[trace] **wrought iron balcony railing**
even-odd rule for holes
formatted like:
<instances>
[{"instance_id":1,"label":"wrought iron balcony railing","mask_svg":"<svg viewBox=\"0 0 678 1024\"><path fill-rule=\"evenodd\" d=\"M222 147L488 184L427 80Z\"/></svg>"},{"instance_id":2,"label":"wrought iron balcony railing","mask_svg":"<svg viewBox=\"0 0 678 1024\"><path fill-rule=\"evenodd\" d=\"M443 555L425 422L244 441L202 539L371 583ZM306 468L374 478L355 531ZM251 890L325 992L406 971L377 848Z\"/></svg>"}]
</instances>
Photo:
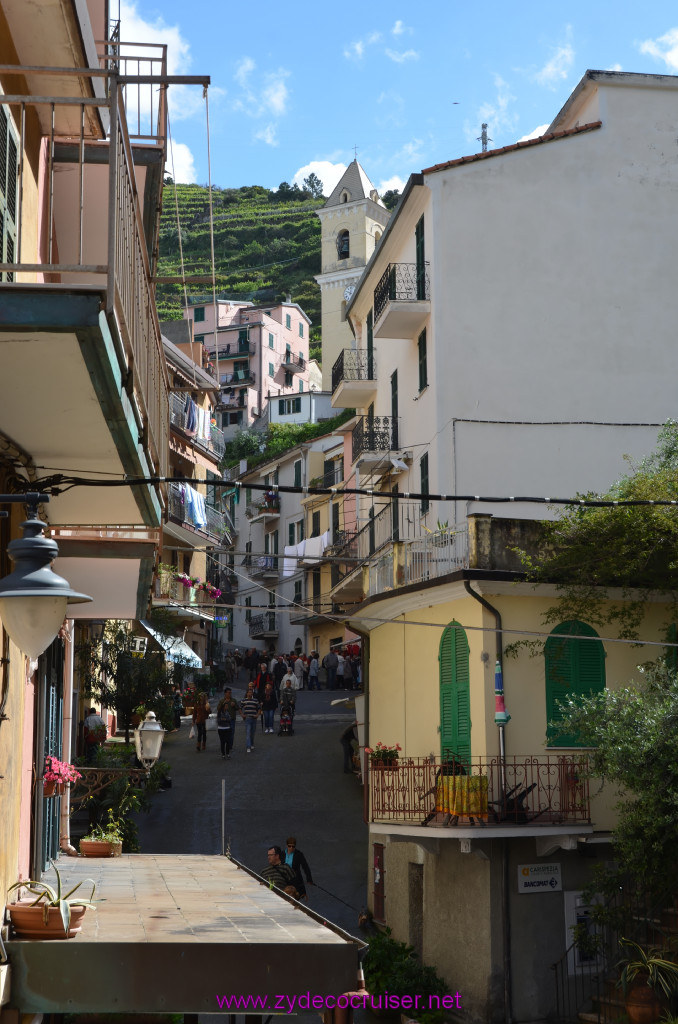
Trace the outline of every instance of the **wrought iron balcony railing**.
<instances>
[{"instance_id":1,"label":"wrought iron balcony railing","mask_svg":"<svg viewBox=\"0 0 678 1024\"><path fill-rule=\"evenodd\" d=\"M306 362L304 358L301 354L295 353L288 349L283 357L282 364L285 367L296 367L301 370L305 369Z\"/></svg>"},{"instance_id":2,"label":"wrought iron balcony railing","mask_svg":"<svg viewBox=\"0 0 678 1024\"><path fill-rule=\"evenodd\" d=\"M369 796L369 821L406 824L451 827L467 824L503 826L590 823L590 802L587 754L568 754L559 756L546 755L472 758L468 760L454 758L400 758L385 766L369 762L369 783L365 794Z\"/></svg>"},{"instance_id":3,"label":"wrought iron balcony railing","mask_svg":"<svg viewBox=\"0 0 678 1024\"><path fill-rule=\"evenodd\" d=\"M255 373L251 370L240 369L235 371L220 372L220 383L222 387L252 385L255 383Z\"/></svg>"},{"instance_id":4,"label":"wrought iron balcony railing","mask_svg":"<svg viewBox=\"0 0 678 1024\"><path fill-rule=\"evenodd\" d=\"M359 418L352 432L352 459L354 463L359 456L365 453L387 452L397 450L399 446L398 427L397 418L389 416L371 417L364 416Z\"/></svg>"},{"instance_id":5,"label":"wrought iron balcony railing","mask_svg":"<svg viewBox=\"0 0 678 1024\"><path fill-rule=\"evenodd\" d=\"M428 262L419 265L411 263L395 263L389 264L374 290L374 319L376 324L389 302L413 302L430 299L430 285L428 271Z\"/></svg>"},{"instance_id":6,"label":"wrought iron balcony railing","mask_svg":"<svg viewBox=\"0 0 678 1024\"><path fill-rule=\"evenodd\" d=\"M208 505L204 508L205 523L200 522L200 517L195 515L192 504L188 499L183 484L171 483L168 490L168 514L170 519L180 525L186 526L219 540L229 537L225 515Z\"/></svg>"},{"instance_id":7,"label":"wrought iron balcony railing","mask_svg":"<svg viewBox=\"0 0 678 1024\"><path fill-rule=\"evenodd\" d=\"M198 435L193 429L189 430L189 412L186 407L186 399L179 394L172 393L169 397L170 423L181 430L189 433L193 442L198 446L213 454L217 458L221 458L225 449L225 441L223 431L214 425L210 425L210 437L206 438Z\"/></svg>"},{"instance_id":8,"label":"wrought iron balcony railing","mask_svg":"<svg viewBox=\"0 0 678 1024\"><path fill-rule=\"evenodd\" d=\"M277 575L279 570L278 563L278 556L271 555L258 556L253 558L249 573L251 577L273 576Z\"/></svg>"},{"instance_id":9,"label":"wrought iron balcony railing","mask_svg":"<svg viewBox=\"0 0 678 1024\"><path fill-rule=\"evenodd\" d=\"M203 609L207 612L214 609L215 599L203 590L199 590L195 587L187 586L172 574L161 569L156 580L154 595L156 599L187 608Z\"/></svg>"},{"instance_id":10,"label":"wrought iron balcony railing","mask_svg":"<svg viewBox=\"0 0 678 1024\"><path fill-rule=\"evenodd\" d=\"M246 507L245 514L248 519L252 520L264 515L276 516L280 514L280 500L278 496L263 499L252 503Z\"/></svg>"},{"instance_id":11,"label":"wrought iron balcony railing","mask_svg":"<svg viewBox=\"0 0 678 1024\"><path fill-rule=\"evenodd\" d=\"M364 350L345 349L341 351L332 369L332 392L336 391L340 384L347 381L369 381L376 380L376 359L374 355L370 355Z\"/></svg>"},{"instance_id":12,"label":"wrought iron balcony railing","mask_svg":"<svg viewBox=\"0 0 678 1024\"><path fill-rule=\"evenodd\" d=\"M249 624L249 635L251 638L264 635L278 635L278 630L276 616L275 612L265 612L262 614L252 617Z\"/></svg>"},{"instance_id":13,"label":"wrought iron balcony railing","mask_svg":"<svg viewBox=\"0 0 678 1024\"><path fill-rule=\"evenodd\" d=\"M256 349L254 344L250 342L230 342L222 346L218 351L218 357L220 361L227 359L241 358L244 356L254 355Z\"/></svg>"}]
</instances>

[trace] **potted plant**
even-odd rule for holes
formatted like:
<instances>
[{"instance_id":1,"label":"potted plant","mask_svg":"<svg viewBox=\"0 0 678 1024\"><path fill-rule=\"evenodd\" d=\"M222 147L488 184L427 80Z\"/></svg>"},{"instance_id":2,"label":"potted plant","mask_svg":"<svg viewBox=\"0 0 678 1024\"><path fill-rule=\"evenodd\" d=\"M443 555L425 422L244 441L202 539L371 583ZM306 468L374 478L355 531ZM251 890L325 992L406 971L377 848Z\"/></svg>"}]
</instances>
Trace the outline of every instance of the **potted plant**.
<instances>
[{"instance_id":1,"label":"potted plant","mask_svg":"<svg viewBox=\"0 0 678 1024\"><path fill-rule=\"evenodd\" d=\"M67 785L81 778L81 773L70 763L61 761L51 755L47 755L45 759L45 765L43 773L43 796L50 797L63 794Z\"/></svg>"},{"instance_id":2,"label":"potted plant","mask_svg":"<svg viewBox=\"0 0 678 1024\"><path fill-rule=\"evenodd\" d=\"M619 943L624 955L617 964L621 969L618 985L624 991L626 1012L631 1024L651 1024L659 1019L663 1005L673 1000L678 992L678 964L667 958L672 953L668 950L656 948L645 949L633 940L622 938Z\"/></svg>"},{"instance_id":3,"label":"potted plant","mask_svg":"<svg viewBox=\"0 0 678 1024\"><path fill-rule=\"evenodd\" d=\"M88 857L111 857L120 856L122 852L123 836L123 823L114 817L113 812L109 809L107 823L98 825L91 828L87 835L80 840L79 846L81 855Z\"/></svg>"},{"instance_id":4,"label":"potted plant","mask_svg":"<svg viewBox=\"0 0 678 1024\"><path fill-rule=\"evenodd\" d=\"M6 908L12 925L19 938L48 939L62 939L74 937L81 927L82 919L88 907L96 908L94 899L95 884L92 879L84 879L64 894L60 873L55 866L57 881L56 889L42 881L30 880L15 882L7 891L19 890L19 898L16 902L7 904ZM83 883L91 884L92 890L89 898L72 897ZM21 896L21 890L25 890L27 895Z\"/></svg>"},{"instance_id":5,"label":"potted plant","mask_svg":"<svg viewBox=\"0 0 678 1024\"><path fill-rule=\"evenodd\" d=\"M401 749L400 744L385 745L379 740L373 748L366 747L365 752L369 755L370 763L372 768L396 767Z\"/></svg>"}]
</instances>

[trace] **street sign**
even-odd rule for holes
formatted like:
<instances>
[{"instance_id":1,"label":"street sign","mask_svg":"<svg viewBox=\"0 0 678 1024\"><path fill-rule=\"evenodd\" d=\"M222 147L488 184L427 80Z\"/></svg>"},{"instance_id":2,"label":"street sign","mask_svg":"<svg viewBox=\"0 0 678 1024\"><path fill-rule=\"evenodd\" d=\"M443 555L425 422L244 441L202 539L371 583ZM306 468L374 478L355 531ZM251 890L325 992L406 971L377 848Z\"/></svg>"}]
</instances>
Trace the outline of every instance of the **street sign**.
<instances>
[{"instance_id":1,"label":"street sign","mask_svg":"<svg viewBox=\"0 0 678 1024\"><path fill-rule=\"evenodd\" d=\"M530 893L550 891L562 891L561 869L559 863L545 864L518 865L518 893Z\"/></svg>"}]
</instances>

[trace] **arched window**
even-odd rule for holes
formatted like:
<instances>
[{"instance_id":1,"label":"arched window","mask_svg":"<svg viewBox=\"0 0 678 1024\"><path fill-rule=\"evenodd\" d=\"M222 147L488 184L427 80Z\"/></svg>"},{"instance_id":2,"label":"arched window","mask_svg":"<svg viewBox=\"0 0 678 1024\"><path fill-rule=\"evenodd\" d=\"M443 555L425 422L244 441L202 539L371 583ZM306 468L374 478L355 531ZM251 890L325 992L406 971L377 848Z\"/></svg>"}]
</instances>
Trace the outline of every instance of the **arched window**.
<instances>
[{"instance_id":1,"label":"arched window","mask_svg":"<svg viewBox=\"0 0 678 1024\"><path fill-rule=\"evenodd\" d=\"M337 247L338 259L345 259L349 257L350 253L350 249L349 234L348 230L342 230L337 236Z\"/></svg>"},{"instance_id":2,"label":"arched window","mask_svg":"<svg viewBox=\"0 0 678 1024\"><path fill-rule=\"evenodd\" d=\"M547 743L551 746L581 746L582 742L577 735L556 736L556 730L547 723L556 723L564 716L559 704L567 699L588 696L603 691L605 687L605 651L596 631L585 623L575 620L564 622L555 627L544 646L547 731Z\"/></svg>"},{"instance_id":3,"label":"arched window","mask_svg":"<svg viewBox=\"0 0 678 1024\"><path fill-rule=\"evenodd\" d=\"M340 198L341 203L344 204L348 202L350 197L350 196L349 192L345 190L341 193Z\"/></svg>"},{"instance_id":4,"label":"arched window","mask_svg":"<svg viewBox=\"0 0 678 1024\"><path fill-rule=\"evenodd\" d=\"M442 758L454 756L466 763L470 762L471 752L469 646L465 632L458 622L453 621L445 629L441 639L439 653L439 667L441 754Z\"/></svg>"}]
</instances>

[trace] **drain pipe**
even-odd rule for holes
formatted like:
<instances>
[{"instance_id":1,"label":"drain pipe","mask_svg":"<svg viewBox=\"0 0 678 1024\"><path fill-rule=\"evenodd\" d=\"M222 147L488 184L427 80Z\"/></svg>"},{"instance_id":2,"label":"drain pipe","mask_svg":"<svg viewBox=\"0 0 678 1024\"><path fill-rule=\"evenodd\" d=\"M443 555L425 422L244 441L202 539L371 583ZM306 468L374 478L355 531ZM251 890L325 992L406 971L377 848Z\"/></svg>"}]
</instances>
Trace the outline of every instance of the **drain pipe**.
<instances>
[{"instance_id":1,"label":"drain pipe","mask_svg":"<svg viewBox=\"0 0 678 1024\"><path fill-rule=\"evenodd\" d=\"M65 658L64 673L69 685L65 689L67 698L63 702L62 745L62 749L68 752L68 759L70 760L72 737L73 676L74 666L74 655L73 632L75 625L74 620L67 620L62 627L59 634L65 642ZM78 852L72 845L70 839L70 789L68 786L60 801L60 814L59 843L60 851L69 856L78 856Z\"/></svg>"},{"instance_id":2,"label":"drain pipe","mask_svg":"<svg viewBox=\"0 0 678 1024\"><path fill-rule=\"evenodd\" d=\"M501 839L502 873L502 910L504 989L504 1021L509 1024L513 1021L512 992L511 926L509 900L509 875L508 840ZM466 592L477 601L494 617L496 628L496 664L498 672L503 675L503 639L501 614L498 610L472 588L469 580L463 580ZM505 735L505 727L509 717L503 709L503 689L502 692L502 710L497 710L495 717L499 732L499 751L502 770L502 789L505 793L505 773L504 768L506 752Z\"/></svg>"}]
</instances>

